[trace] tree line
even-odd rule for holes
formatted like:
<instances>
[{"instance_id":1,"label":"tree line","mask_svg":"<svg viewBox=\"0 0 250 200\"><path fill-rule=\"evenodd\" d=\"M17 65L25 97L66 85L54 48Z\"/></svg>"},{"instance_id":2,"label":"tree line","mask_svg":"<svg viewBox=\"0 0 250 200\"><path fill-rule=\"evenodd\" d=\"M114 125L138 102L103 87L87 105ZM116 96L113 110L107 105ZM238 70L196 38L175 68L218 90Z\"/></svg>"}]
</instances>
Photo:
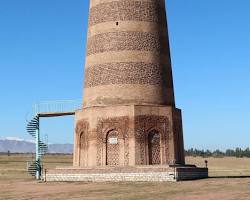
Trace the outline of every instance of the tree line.
<instances>
[{"instance_id":1,"label":"tree line","mask_svg":"<svg viewBox=\"0 0 250 200\"><path fill-rule=\"evenodd\" d=\"M197 157L195 156L204 157L234 157L241 158L245 157L250 158L250 148L243 149L241 148L232 149L228 149L225 151L218 150L218 149L214 151L206 150L201 150L192 148L184 151L186 156L190 156Z\"/></svg>"}]
</instances>

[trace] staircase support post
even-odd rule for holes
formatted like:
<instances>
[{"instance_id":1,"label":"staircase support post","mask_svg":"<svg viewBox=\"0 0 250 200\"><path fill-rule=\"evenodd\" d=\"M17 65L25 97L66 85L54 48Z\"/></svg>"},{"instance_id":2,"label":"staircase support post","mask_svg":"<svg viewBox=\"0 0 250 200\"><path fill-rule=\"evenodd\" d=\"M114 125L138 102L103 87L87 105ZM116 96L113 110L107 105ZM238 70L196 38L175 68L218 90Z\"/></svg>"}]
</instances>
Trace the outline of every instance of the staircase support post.
<instances>
[{"instance_id":1,"label":"staircase support post","mask_svg":"<svg viewBox=\"0 0 250 200\"><path fill-rule=\"evenodd\" d=\"M39 146L40 136L40 132L39 127L40 129L39 122L39 118L38 116L38 121L36 131L36 179L39 180L40 180L41 175L40 164L41 164L40 161L40 150Z\"/></svg>"}]
</instances>

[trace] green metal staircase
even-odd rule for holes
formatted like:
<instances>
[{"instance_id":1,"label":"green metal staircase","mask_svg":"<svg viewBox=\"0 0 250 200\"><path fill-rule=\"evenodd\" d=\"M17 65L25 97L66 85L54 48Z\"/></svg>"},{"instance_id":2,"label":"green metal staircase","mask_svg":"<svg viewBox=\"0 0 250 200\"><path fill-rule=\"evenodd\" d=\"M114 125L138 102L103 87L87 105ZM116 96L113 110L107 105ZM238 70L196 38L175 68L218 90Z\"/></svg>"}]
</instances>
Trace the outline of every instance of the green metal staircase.
<instances>
[{"instance_id":1,"label":"green metal staircase","mask_svg":"<svg viewBox=\"0 0 250 200\"><path fill-rule=\"evenodd\" d=\"M36 115L33 119L29 121L26 128L28 133L36 140L36 157L35 161L28 162L27 166L27 170L29 174L39 179L41 175L41 163L43 155L45 155L48 151L48 144L42 141L41 142L39 131L39 115Z\"/></svg>"},{"instance_id":2,"label":"green metal staircase","mask_svg":"<svg viewBox=\"0 0 250 200\"><path fill-rule=\"evenodd\" d=\"M62 100L58 101L52 101L42 102L34 105L33 108L33 115L32 119L28 121L26 128L27 132L35 139L36 147L36 159L27 163L27 170L29 174L33 176L37 179L41 179L42 167L42 159L44 155L48 152L48 143L47 139L44 141L41 140L40 135L40 118L49 117L57 117L70 115L74 115L76 110L81 109L82 105L82 101L80 100Z\"/></svg>"}]
</instances>

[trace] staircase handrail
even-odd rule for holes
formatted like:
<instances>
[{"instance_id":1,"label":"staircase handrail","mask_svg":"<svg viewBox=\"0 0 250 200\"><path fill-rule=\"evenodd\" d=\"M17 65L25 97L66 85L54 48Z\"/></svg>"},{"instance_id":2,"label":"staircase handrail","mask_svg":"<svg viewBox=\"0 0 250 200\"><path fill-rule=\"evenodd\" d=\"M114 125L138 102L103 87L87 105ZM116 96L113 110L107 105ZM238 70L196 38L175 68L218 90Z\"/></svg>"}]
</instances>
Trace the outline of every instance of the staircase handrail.
<instances>
[{"instance_id":1,"label":"staircase handrail","mask_svg":"<svg viewBox=\"0 0 250 200\"><path fill-rule=\"evenodd\" d=\"M33 105L33 114L34 116L40 113L52 113L59 112L57 113L66 112L73 112L81 108L82 106L82 100L78 99L74 100L64 100L48 101L44 101L37 103Z\"/></svg>"}]
</instances>

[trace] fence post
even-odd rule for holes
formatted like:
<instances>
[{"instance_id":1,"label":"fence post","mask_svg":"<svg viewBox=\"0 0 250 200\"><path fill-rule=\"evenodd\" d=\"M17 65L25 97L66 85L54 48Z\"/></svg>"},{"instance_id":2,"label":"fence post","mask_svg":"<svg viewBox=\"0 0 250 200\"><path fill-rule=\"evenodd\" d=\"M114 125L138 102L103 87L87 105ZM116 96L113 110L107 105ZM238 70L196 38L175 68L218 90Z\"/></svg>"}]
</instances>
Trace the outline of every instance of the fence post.
<instances>
[{"instance_id":1,"label":"fence post","mask_svg":"<svg viewBox=\"0 0 250 200\"><path fill-rule=\"evenodd\" d=\"M44 169L44 182L46 182L46 177L47 169Z\"/></svg>"}]
</instances>

